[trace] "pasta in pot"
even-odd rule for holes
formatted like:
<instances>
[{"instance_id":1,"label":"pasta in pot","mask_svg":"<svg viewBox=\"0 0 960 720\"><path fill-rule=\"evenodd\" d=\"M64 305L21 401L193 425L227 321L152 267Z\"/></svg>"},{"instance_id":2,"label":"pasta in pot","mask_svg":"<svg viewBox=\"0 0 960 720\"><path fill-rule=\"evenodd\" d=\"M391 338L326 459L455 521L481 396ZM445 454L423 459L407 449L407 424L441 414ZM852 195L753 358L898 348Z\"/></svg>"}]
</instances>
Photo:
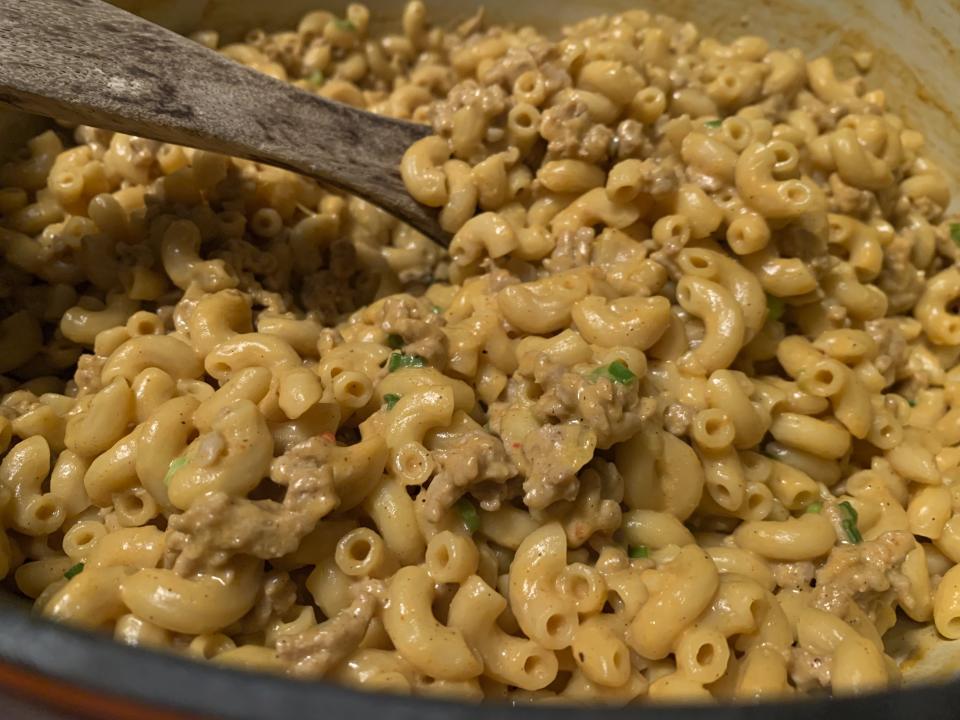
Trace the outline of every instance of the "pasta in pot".
<instances>
[{"instance_id":1,"label":"pasta in pot","mask_svg":"<svg viewBox=\"0 0 960 720\"><path fill-rule=\"evenodd\" d=\"M725 45L689 24L637 10L584 20L553 41L528 28L488 27L482 11L449 31L430 24L422 1L405 6L399 34L373 36L365 6L309 13L288 32L251 31L243 42L222 46L213 31L193 38L228 57L327 98L433 126L434 134L410 146L399 169L412 197L435 208L452 241L448 252L371 205L280 169L89 127L45 132L0 169L0 288L4 297L0 334L0 569L47 617L113 633L119 642L158 647L211 662L386 691L477 699L616 704L860 693L895 685L901 673L883 643L899 612L951 639L960 637L960 225L946 215L950 196L944 174L923 154L923 137L888 108L883 92L837 74L831 62L747 36Z\"/></svg>"}]
</instances>

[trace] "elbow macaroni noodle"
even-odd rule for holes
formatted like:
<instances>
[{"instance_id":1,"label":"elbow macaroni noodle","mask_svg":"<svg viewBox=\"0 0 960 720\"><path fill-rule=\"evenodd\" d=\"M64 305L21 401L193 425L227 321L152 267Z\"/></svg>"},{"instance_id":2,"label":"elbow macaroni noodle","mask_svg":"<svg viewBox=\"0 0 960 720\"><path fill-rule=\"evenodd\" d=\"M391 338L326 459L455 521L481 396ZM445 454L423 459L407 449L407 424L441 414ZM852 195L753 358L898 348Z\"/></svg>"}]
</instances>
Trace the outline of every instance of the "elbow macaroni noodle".
<instances>
[{"instance_id":1,"label":"elbow macaroni noodle","mask_svg":"<svg viewBox=\"0 0 960 720\"><path fill-rule=\"evenodd\" d=\"M423 1L412 0L403 12L401 33L373 37L366 7L350 4L344 17L314 10L289 32L251 31L243 42L221 46L216 32L193 37L221 54L311 92L434 128L404 155L399 171L412 197L435 209L453 239L448 252L368 203L277 168L88 127L42 133L0 169L3 316L0 326L0 569L47 617L113 633L120 642L166 649L211 662L396 692L502 700L617 704L861 693L896 684L901 673L883 645L899 611L952 640L960 636L960 225L946 216L949 194L944 176L922 153L923 140L857 77L840 79L829 59L772 49L758 36L722 44L691 25L638 10L585 20L551 42L532 29L487 27L481 12L450 31L430 25Z\"/></svg>"}]
</instances>

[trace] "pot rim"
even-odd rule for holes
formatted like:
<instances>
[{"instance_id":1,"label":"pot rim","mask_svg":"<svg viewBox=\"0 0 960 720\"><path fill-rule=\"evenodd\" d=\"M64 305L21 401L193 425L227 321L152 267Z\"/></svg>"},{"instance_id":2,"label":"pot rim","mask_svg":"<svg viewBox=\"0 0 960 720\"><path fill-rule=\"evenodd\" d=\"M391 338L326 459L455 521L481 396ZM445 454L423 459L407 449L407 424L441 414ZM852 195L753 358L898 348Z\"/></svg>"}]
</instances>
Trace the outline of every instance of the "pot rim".
<instances>
[{"instance_id":1,"label":"pot rim","mask_svg":"<svg viewBox=\"0 0 960 720\"><path fill-rule=\"evenodd\" d=\"M62 683L83 694L102 697L108 707L111 702L173 718L183 713L193 718L214 717L229 720L288 720L296 718L366 718L389 709L391 720L491 720L506 716L558 720L600 717L609 720L768 720L775 712L778 720L848 720L854 716L877 720L909 717L912 712L923 716L917 720L946 720L960 715L960 678L939 685L924 685L854 698L825 698L745 704L686 706L635 705L624 708L569 706L531 706L511 707L498 703L474 704L439 699L363 692L321 681L307 682L261 673L254 673L198 662L170 653L123 645L106 636L37 618L6 599L0 598L0 661L43 680ZM36 696L37 692L14 682L12 687Z\"/></svg>"}]
</instances>

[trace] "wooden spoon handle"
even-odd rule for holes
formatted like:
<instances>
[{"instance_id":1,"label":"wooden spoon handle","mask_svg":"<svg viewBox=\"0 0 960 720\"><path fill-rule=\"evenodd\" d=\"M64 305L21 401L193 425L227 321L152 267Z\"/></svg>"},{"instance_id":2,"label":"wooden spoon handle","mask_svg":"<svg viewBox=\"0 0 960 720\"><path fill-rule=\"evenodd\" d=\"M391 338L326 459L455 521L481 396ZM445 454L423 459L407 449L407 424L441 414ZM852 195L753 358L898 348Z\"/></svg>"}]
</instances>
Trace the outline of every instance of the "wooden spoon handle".
<instances>
[{"instance_id":1,"label":"wooden spoon handle","mask_svg":"<svg viewBox=\"0 0 960 720\"><path fill-rule=\"evenodd\" d=\"M368 199L438 241L447 242L448 236L440 229L435 212L415 202L406 191L397 168L407 146L430 133L429 127L378 116L308 93L232 61L188 39L99 0L0 0L0 101L31 112L240 157L293 170Z\"/></svg>"}]
</instances>

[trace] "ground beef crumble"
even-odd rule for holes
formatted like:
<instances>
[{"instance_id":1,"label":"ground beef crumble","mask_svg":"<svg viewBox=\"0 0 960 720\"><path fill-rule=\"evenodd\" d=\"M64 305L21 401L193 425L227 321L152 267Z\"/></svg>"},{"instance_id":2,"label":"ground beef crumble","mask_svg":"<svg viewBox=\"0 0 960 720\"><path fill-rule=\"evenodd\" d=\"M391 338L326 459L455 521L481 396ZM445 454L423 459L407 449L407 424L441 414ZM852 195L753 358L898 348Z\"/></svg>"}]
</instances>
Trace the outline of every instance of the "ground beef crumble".
<instances>
[{"instance_id":1,"label":"ground beef crumble","mask_svg":"<svg viewBox=\"0 0 960 720\"><path fill-rule=\"evenodd\" d=\"M519 471L507 455L502 442L498 437L479 429L458 437L456 447L433 450L431 455L437 466L437 471L426 487L422 500L426 517L433 522L439 521L445 512L455 504L464 493L477 488L482 495L485 491L484 486L502 485Z\"/></svg>"},{"instance_id":2,"label":"ground beef crumble","mask_svg":"<svg viewBox=\"0 0 960 720\"><path fill-rule=\"evenodd\" d=\"M320 678L358 647L382 601L383 587L379 581L367 581L356 588L353 602L334 616L316 626L296 635L278 638L276 645L277 653L281 660L288 664L288 672L292 675L303 678Z\"/></svg>"}]
</instances>

